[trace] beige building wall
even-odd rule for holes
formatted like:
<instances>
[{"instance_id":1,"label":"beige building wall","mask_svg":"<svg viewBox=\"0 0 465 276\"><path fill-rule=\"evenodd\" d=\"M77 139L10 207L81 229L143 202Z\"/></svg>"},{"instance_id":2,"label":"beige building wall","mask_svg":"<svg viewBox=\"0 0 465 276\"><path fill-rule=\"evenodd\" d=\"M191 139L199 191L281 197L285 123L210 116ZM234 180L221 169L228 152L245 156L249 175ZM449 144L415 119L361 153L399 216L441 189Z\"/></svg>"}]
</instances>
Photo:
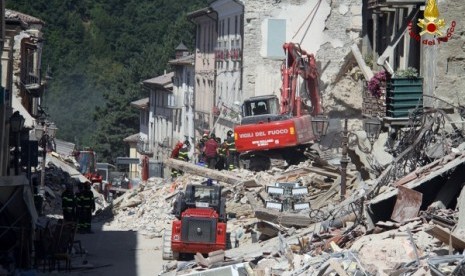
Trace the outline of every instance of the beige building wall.
<instances>
[{"instance_id":1,"label":"beige building wall","mask_svg":"<svg viewBox=\"0 0 465 276\"><path fill-rule=\"evenodd\" d=\"M320 74L320 89L323 95L332 93L332 85L340 76L346 73L345 65L351 57L350 45L359 44L361 40L362 22L362 1L356 0L285 0L277 2L273 1L244 0L245 8L244 29L244 67L243 71L244 89L244 97L273 94L280 96L281 78L280 68L285 54L282 48L283 42L291 42L300 44L303 50L315 54Z\"/></svg>"}]
</instances>

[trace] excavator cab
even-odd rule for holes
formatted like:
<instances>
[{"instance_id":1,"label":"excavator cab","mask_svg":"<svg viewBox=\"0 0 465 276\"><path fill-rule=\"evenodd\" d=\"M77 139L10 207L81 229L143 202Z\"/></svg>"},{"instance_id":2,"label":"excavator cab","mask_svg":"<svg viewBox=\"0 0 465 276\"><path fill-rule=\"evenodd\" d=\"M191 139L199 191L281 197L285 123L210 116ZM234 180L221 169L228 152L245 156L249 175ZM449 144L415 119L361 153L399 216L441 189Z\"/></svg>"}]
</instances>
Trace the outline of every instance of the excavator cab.
<instances>
[{"instance_id":1,"label":"excavator cab","mask_svg":"<svg viewBox=\"0 0 465 276\"><path fill-rule=\"evenodd\" d=\"M242 108L242 118L241 124L247 124L256 123L261 121L265 122L274 121L280 116L279 111L279 102L278 98L274 95L268 95L266 96L259 96L250 98L244 101Z\"/></svg>"},{"instance_id":2,"label":"excavator cab","mask_svg":"<svg viewBox=\"0 0 465 276\"><path fill-rule=\"evenodd\" d=\"M193 208L211 208L217 212L220 221L225 222L226 220L225 203L225 199L221 197L221 193L222 187L220 186L187 185L184 193L180 193L176 199L174 206L174 213L177 218L181 220L182 214L186 209Z\"/></svg>"}]
</instances>

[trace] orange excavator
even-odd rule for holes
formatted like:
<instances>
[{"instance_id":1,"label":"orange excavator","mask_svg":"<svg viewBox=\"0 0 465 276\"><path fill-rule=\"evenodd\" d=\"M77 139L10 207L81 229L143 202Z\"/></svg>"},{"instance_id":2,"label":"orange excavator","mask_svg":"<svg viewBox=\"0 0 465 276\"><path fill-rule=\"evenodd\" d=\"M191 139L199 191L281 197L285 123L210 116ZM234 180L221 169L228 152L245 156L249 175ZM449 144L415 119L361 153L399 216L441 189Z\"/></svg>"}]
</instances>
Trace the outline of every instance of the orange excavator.
<instances>
[{"instance_id":1,"label":"orange excavator","mask_svg":"<svg viewBox=\"0 0 465 276\"><path fill-rule=\"evenodd\" d=\"M242 161L246 168L253 170L265 170L270 168L271 158L284 159L289 164L297 164L305 159L304 153L316 138L312 131L312 117L323 114L320 97L318 72L314 55L301 49L299 44L293 43L284 43L283 48L286 56L281 68L282 79L281 96L279 101L276 95L257 96L245 100L242 106L242 123L234 128L235 145Z\"/></svg>"}]
</instances>

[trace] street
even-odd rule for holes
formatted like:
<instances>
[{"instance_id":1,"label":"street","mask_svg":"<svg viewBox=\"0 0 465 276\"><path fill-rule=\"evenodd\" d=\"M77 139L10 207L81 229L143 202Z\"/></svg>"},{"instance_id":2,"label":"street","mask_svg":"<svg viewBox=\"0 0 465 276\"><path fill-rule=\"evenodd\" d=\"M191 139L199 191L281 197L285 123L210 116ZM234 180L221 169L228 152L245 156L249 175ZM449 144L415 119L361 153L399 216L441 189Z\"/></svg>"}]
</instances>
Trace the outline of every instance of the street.
<instances>
[{"instance_id":1,"label":"street","mask_svg":"<svg viewBox=\"0 0 465 276\"><path fill-rule=\"evenodd\" d=\"M93 234L77 234L75 240L80 241L83 249L89 253L82 257L78 254L73 255L71 272L64 271L64 262L61 263L61 272L43 273L42 275L54 274L79 275L157 275L162 269L161 242L161 238L156 238L150 239L139 233L134 231L120 231L117 229L113 229L101 222L97 222L92 225ZM84 263L87 259L87 264Z\"/></svg>"}]
</instances>

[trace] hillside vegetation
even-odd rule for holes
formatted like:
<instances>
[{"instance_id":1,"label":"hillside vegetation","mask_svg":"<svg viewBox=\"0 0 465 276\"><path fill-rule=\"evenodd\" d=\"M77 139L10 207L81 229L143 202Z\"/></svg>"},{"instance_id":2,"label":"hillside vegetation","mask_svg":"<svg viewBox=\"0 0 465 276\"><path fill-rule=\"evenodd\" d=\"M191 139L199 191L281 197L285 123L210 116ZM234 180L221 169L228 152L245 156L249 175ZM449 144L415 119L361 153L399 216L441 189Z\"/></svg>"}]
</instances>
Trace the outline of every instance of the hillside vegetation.
<instances>
[{"instance_id":1,"label":"hillside vegetation","mask_svg":"<svg viewBox=\"0 0 465 276\"><path fill-rule=\"evenodd\" d=\"M167 68L167 61L174 58L174 49L182 40L191 50L195 39L195 25L187 21L186 12L190 12L207 6L210 1L204 0L175 1L165 0L7 0L6 7L42 19L46 24L44 30L45 44L44 42L42 65L43 79L47 71L49 79L43 105L52 120L56 122L59 129L58 138L75 143L80 147L91 146L98 152L100 161L112 162L118 156L128 156L128 147L121 139L139 131L138 111L130 106L130 102L148 96L140 86L141 81L162 74Z\"/></svg>"}]
</instances>

